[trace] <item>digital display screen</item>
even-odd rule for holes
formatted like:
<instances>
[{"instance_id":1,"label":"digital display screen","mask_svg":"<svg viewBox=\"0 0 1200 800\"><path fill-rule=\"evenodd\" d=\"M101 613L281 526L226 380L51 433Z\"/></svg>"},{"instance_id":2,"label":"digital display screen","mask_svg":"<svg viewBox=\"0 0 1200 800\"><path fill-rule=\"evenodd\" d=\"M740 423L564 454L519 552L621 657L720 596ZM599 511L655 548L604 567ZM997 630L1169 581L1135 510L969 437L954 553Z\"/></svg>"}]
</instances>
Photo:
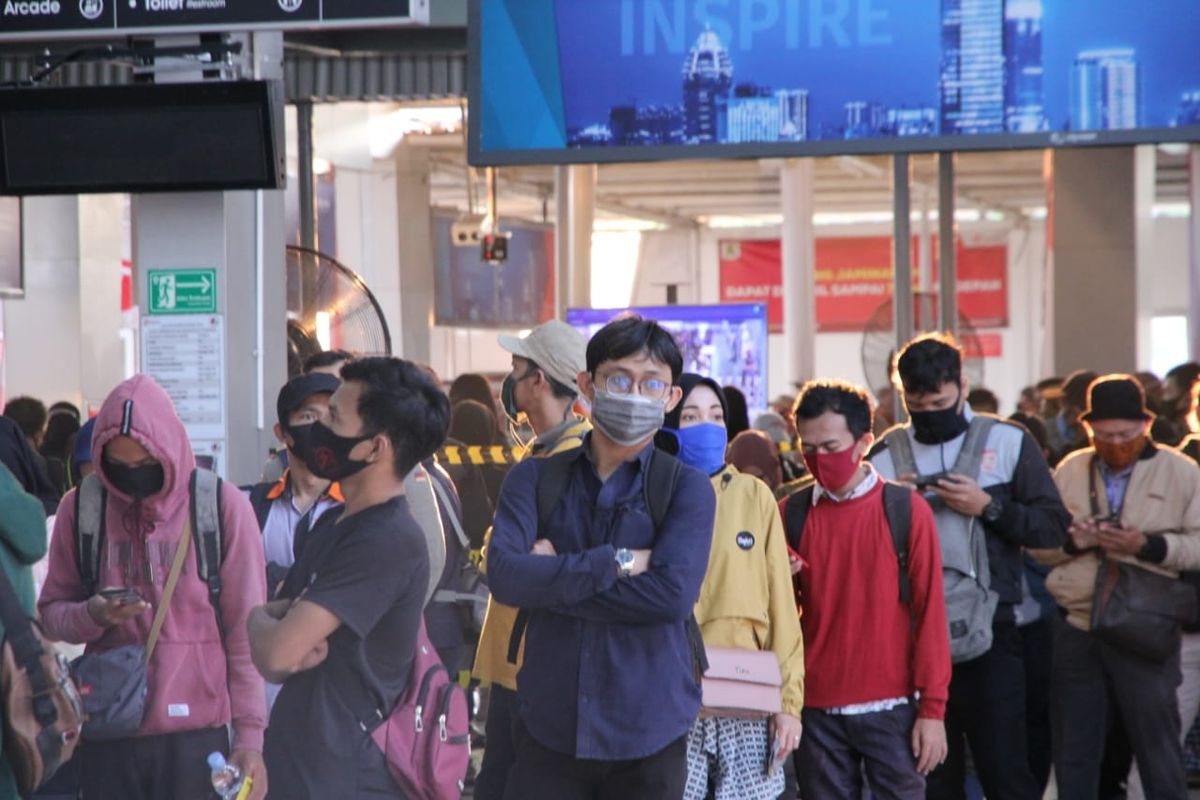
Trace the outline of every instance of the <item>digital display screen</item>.
<instances>
[{"instance_id":1,"label":"digital display screen","mask_svg":"<svg viewBox=\"0 0 1200 800\"><path fill-rule=\"evenodd\" d=\"M657 321L674 335L683 355L684 371L711 378L722 386L736 386L745 395L751 418L766 410L768 402L768 349L767 306L763 304L634 307L623 309L567 309L566 322L580 331L588 339L619 315L631 312Z\"/></svg>"},{"instance_id":2,"label":"digital display screen","mask_svg":"<svg viewBox=\"0 0 1200 800\"><path fill-rule=\"evenodd\" d=\"M554 0L473 0L473 30L472 160L478 164L587 162L699 157L818 155L1188 141L1200 139L1200 61L1193 44L1200 27L1200 4L1192 0L1088 0Z\"/></svg>"}]
</instances>

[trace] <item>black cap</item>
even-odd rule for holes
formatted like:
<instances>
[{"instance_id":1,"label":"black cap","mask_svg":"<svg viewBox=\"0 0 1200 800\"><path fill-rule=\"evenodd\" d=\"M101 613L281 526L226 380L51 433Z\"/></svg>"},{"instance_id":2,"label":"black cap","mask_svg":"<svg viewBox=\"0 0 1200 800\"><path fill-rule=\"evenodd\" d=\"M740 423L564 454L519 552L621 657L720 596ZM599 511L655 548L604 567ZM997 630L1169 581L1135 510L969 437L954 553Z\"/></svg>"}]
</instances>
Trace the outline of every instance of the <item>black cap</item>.
<instances>
[{"instance_id":1,"label":"black cap","mask_svg":"<svg viewBox=\"0 0 1200 800\"><path fill-rule=\"evenodd\" d=\"M1112 374L1096 379L1089 388L1087 412L1080 418L1085 421L1120 420L1153 420L1156 416L1146 408L1144 391L1141 385L1134 377L1124 374Z\"/></svg>"},{"instance_id":2,"label":"black cap","mask_svg":"<svg viewBox=\"0 0 1200 800\"><path fill-rule=\"evenodd\" d=\"M341 381L338 377L325 373L309 373L296 376L288 381L280 390L277 401L277 414L279 423L286 428L288 424L288 417L303 405L306 400L313 395L323 393L332 394L340 387Z\"/></svg>"}]
</instances>

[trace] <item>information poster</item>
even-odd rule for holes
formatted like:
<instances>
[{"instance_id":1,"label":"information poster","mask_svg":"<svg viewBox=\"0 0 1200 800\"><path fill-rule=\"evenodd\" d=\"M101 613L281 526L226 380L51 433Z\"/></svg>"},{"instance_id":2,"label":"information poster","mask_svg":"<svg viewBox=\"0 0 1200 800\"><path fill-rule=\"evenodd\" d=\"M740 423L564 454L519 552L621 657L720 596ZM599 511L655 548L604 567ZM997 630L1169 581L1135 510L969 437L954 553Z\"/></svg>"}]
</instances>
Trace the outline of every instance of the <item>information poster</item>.
<instances>
[{"instance_id":1,"label":"information poster","mask_svg":"<svg viewBox=\"0 0 1200 800\"><path fill-rule=\"evenodd\" d=\"M161 384L171 398L198 455L219 454L225 445L227 416L225 402L224 324L222 315L203 315L147 316L141 319L142 370ZM200 443L206 443L207 454L199 452Z\"/></svg>"}]
</instances>

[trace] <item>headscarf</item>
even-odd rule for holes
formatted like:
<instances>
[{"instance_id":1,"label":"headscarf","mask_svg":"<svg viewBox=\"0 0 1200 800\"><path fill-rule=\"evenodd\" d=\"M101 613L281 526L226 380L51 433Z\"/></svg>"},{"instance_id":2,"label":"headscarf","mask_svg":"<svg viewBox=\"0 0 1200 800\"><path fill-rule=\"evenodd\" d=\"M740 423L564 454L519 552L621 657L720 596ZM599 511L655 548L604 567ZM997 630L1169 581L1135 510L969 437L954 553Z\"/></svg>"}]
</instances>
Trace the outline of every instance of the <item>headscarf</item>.
<instances>
[{"instance_id":1,"label":"headscarf","mask_svg":"<svg viewBox=\"0 0 1200 800\"><path fill-rule=\"evenodd\" d=\"M774 491L782 482L782 470L776 446L765 433L755 430L747 430L737 435L731 444L728 453L728 461L740 471L747 472L752 466L757 473L761 473L762 480Z\"/></svg>"},{"instance_id":2,"label":"headscarf","mask_svg":"<svg viewBox=\"0 0 1200 800\"><path fill-rule=\"evenodd\" d=\"M490 407L474 400L463 400L453 405L449 434L450 438L464 445L488 447L496 444L498 426L495 415Z\"/></svg>"}]
</instances>

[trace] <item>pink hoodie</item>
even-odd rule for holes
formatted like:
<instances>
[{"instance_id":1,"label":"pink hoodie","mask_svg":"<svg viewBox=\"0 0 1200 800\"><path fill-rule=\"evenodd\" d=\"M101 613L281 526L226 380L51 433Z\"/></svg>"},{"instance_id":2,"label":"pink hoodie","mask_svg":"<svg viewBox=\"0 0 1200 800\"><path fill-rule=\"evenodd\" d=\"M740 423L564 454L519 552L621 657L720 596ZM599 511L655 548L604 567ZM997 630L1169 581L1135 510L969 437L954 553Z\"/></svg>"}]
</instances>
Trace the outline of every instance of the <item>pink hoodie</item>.
<instances>
[{"instance_id":1,"label":"pink hoodie","mask_svg":"<svg viewBox=\"0 0 1200 800\"><path fill-rule=\"evenodd\" d=\"M139 736L233 725L233 747L261 752L266 716L264 684L251 662L246 623L251 608L265 601L265 565L259 530L250 502L236 486L224 484L221 500L225 529L221 603L227 637L224 650L206 585L198 578L195 545L191 545L149 667L146 715ZM156 609L189 509L189 480L196 463L186 432L167 394L150 376L138 375L120 384L106 399L95 426L92 450L97 471L108 491L105 540L100 562L100 586L132 586ZM71 491L59 505L50 550L48 576L37 605L49 635L70 643L86 643L88 652L147 642L154 609L111 629L98 626L88 614L74 547L75 491ZM141 503L141 526L137 525L135 502L110 484L101 468L104 445L120 434L125 423L129 434L164 466L164 489ZM152 583L141 577L139 570L127 576L127 566L143 564L147 555L153 567Z\"/></svg>"}]
</instances>

